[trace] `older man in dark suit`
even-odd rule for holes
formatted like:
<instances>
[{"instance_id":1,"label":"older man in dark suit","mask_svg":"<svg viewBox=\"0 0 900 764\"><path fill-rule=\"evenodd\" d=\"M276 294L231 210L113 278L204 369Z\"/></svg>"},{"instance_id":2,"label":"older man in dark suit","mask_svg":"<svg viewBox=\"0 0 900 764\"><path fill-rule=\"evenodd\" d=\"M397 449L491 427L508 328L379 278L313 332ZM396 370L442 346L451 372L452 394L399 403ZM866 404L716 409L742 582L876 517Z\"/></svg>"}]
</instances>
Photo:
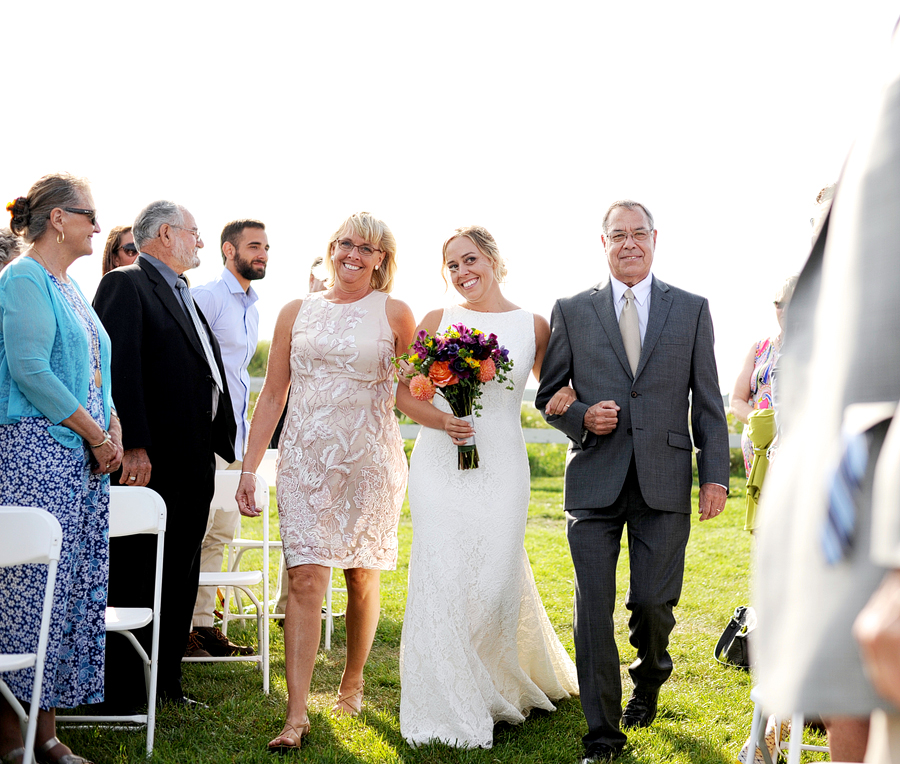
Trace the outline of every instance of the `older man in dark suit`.
<instances>
[{"instance_id":1,"label":"older man in dark suit","mask_svg":"<svg viewBox=\"0 0 900 764\"><path fill-rule=\"evenodd\" d=\"M604 215L602 240L610 268L610 279L585 292L559 300L552 311L551 335L535 404L542 410L557 390L570 383L578 396L561 415L546 418L571 438L564 485L568 540L576 569L575 644L582 706L588 723L585 762L611 761L627 741L619 726L645 727L656 718L658 691L673 669L667 647L682 586L685 550L690 531L692 452L696 444L700 484L700 520L717 516L724 508L729 472L728 437L713 348L713 328L706 299L668 285L651 275L657 231L647 207L634 201L618 201ZM614 638L615 572L623 529L628 525L631 577L625 606L630 610L630 640L638 653L629 670L635 687L623 715L618 652Z\"/></svg>"},{"instance_id":2,"label":"older man in dark suit","mask_svg":"<svg viewBox=\"0 0 900 764\"><path fill-rule=\"evenodd\" d=\"M132 229L140 255L134 264L110 271L100 282L93 304L112 340L112 373L125 450L119 484L151 487L165 499L168 516L165 548L158 684L160 698L187 704L181 688L181 661L186 645L199 578L199 554L214 488L215 469L214 452L233 462L236 427L218 344L201 312L194 304L182 273L199 265L198 249L204 246L193 217L187 209L166 200L149 204L137 217ZM152 605L154 541L147 536L112 540L109 602L119 606ZM107 699L111 705L134 706L144 685L140 674L120 668L129 654L112 640L108 646Z\"/></svg>"}]
</instances>

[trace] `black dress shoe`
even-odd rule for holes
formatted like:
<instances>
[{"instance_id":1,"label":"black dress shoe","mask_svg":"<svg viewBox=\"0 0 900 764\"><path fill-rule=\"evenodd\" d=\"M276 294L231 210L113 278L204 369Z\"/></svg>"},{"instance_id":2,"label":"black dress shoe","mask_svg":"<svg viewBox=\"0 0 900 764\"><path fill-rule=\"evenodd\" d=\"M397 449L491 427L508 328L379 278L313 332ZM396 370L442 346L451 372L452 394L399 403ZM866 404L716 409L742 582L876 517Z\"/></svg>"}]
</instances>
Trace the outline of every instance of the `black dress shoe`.
<instances>
[{"instance_id":1,"label":"black dress shoe","mask_svg":"<svg viewBox=\"0 0 900 764\"><path fill-rule=\"evenodd\" d=\"M584 758L580 759L580 764L599 764L613 761L621 752L623 748L604 743L594 743L588 747Z\"/></svg>"},{"instance_id":2,"label":"black dress shoe","mask_svg":"<svg viewBox=\"0 0 900 764\"><path fill-rule=\"evenodd\" d=\"M657 713L658 692L641 692L634 690L624 710L621 724L622 728L648 727L655 720Z\"/></svg>"}]
</instances>

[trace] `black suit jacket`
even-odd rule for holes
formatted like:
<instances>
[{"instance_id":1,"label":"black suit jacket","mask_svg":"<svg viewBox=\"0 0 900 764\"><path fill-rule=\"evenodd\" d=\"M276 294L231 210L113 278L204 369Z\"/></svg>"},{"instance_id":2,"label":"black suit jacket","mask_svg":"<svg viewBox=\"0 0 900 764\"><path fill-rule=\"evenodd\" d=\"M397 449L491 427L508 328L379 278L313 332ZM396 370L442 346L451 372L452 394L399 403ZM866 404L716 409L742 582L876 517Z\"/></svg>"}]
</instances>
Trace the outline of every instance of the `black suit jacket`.
<instances>
[{"instance_id":1,"label":"black suit jacket","mask_svg":"<svg viewBox=\"0 0 900 764\"><path fill-rule=\"evenodd\" d=\"M212 417L212 392L214 384L203 349L192 323L172 290L155 267L139 258L134 264L111 271L100 281L93 304L112 340L112 373L117 411L122 423L124 449L145 448L155 472L172 467L190 479L193 465L207 470L214 451L228 461L233 461L236 426L227 385L219 399L216 418ZM223 381L225 376L218 343L210 331L210 342ZM201 319L206 326L206 319L198 308Z\"/></svg>"}]
</instances>

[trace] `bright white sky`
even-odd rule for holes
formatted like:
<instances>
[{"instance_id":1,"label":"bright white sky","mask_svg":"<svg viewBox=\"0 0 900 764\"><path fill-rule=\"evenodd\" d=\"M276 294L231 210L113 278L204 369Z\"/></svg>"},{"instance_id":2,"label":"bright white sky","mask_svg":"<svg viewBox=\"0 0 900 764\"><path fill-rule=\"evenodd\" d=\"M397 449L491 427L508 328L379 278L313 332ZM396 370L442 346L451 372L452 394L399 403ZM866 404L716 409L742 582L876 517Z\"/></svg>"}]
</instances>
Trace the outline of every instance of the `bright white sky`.
<instances>
[{"instance_id":1,"label":"bright white sky","mask_svg":"<svg viewBox=\"0 0 900 764\"><path fill-rule=\"evenodd\" d=\"M95 252L69 270L90 297L96 287L107 228L132 221L141 206L167 197L190 208L204 236L203 265L189 274L195 285L213 279L221 269L217 239L225 222L253 216L265 221L271 246L268 277L257 284L263 338L270 338L280 306L305 292L310 262L347 214L364 208L385 219L398 238L400 271L393 294L411 306L417 318L450 300L440 276L441 243L455 226L476 222L491 230L509 264L506 295L527 309L549 316L555 298L585 289L608 273L600 242L600 218L614 198L635 198L652 209L659 232L654 272L665 281L709 297L715 325L721 388L728 393L748 347L774 328L773 292L782 279L800 268L808 251L813 197L821 186L837 178L847 151L880 90L898 5L888 0L826 3L820 0L588 2L357 2L64 2L20 3L5 13L2 50L5 102L0 192L7 202L47 172L66 170L89 178L104 232L95 238Z\"/></svg>"}]
</instances>

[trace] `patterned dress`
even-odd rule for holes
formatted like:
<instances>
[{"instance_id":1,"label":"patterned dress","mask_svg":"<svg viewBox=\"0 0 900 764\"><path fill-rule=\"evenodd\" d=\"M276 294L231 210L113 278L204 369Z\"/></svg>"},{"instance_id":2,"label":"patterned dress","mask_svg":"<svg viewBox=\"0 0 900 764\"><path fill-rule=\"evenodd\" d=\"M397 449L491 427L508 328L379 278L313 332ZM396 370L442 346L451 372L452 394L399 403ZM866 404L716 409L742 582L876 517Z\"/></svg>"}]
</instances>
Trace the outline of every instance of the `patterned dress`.
<instances>
[{"instance_id":1,"label":"patterned dress","mask_svg":"<svg viewBox=\"0 0 900 764\"><path fill-rule=\"evenodd\" d=\"M102 701L105 636L105 614L109 568L108 532L109 477L91 474L88 446L74 449L63 446L48 433L51 421L43 417L26 417L14 424L0 426L0 504L45 508L56 517L62 527L63 541L55 589L44 680L40 702L41 709L64 708ZM0 652L36 652L46 572L46 566L28 565L0 570ZM50 278L72 307L89 338L89 345L95 346L97 329L74 286ZM34 674L32 669L4 674L4 679L18 699L30 700ZM105 420L101 393L92 380L100 359L92 356L87 410L103 428Z\"/></svg>"},{"instance_id":2,"label":"patterned dress","mask_svg":"<svg viewBox=\"0 0 900 764\"><path fill-rule=\"evenodd\" d=\"M748 402L754 410L759 410L771 408L773 404L771 382L772 384L772 371L779 352L772 339L764 339L757 343L754 362L754 368L751 376L750 385L751 394ZM741 444L747 476L749 476L753 458L753 446L748 434L748 425L745 425L742 433Z\"/></svg>"},{"instance_id":3,"label":"patterned dress","mask_svg":"<svg viewBox=\"0 0 900 764\"><path fill-rule=\"evenodd\" d=\"M407 465L394 406L393 334L385 310L387 294L376 291L349 305L331 303L316 293L305 298L293 327L290 352L291 388L288 412L280 442L276 482L281 531L287 565L312 564L342 568L395 569L398 549L397 528L406 485Z\"/></svg>"}]
</instances>

